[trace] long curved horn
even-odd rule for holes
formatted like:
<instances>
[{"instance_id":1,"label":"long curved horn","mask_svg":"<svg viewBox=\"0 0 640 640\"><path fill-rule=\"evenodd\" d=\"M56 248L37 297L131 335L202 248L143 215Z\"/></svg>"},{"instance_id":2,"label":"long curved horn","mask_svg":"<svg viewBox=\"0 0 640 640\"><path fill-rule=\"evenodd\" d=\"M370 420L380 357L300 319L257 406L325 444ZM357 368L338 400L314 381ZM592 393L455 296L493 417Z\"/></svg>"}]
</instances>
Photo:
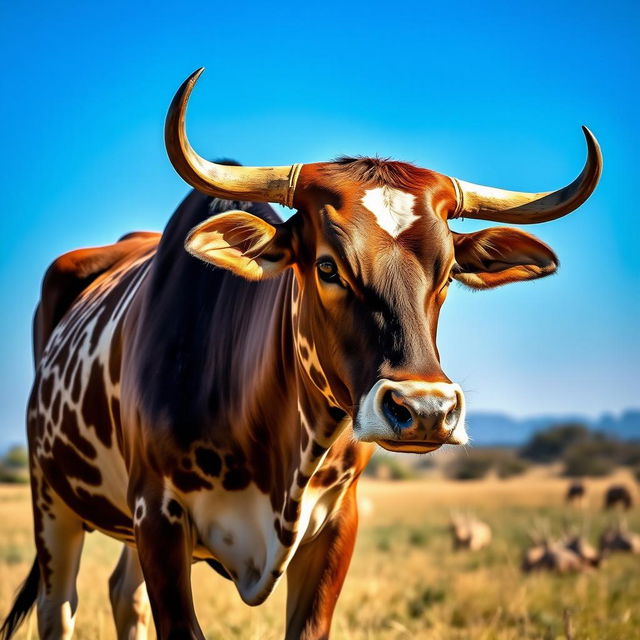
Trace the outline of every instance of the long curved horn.
<instances>
[{"instance_id":1,"label":"long curved horn","mask_svg":"<svg viewBox=\"0 0 640 640\"><path fill-rule=\"evenodd\" d=\"M278 167L252 167L220 165L203 159L192 148L187 137L185 125L185 115L189 98L195 84L204 70L203 66L186 79L176 93L169 108L165 123L165 145L170 160L177 173L189 184L202 193L225 199L267 202L277 202L289 207L293 207L293 198L297 179L302 165L298 164Z\"/></svg>"},{"instance_id":2,"label":"long curved horn","mask_svg":"<svg viewBox=\"0 0 640 640\"><path fill-rule=\"evenodd\" d=\"M517 192L482 186L451 178L457 193L458 206L451 218L463 217L500 222L527 224L550 221L566 215L584 203L594 190L601 175L603 162L600 147L595 137L587 127L583 126L588 152L587 158L583 171L570 185L556 191L536 193Z\"/></svg>"}]
</instances>

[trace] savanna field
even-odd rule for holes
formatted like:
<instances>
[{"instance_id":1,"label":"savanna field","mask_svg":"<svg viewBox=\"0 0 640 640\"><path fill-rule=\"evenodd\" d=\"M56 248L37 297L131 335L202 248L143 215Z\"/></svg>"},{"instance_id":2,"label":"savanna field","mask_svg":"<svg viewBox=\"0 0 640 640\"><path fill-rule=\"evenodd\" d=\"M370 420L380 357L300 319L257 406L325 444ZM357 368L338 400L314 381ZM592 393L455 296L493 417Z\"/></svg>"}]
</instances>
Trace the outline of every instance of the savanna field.
<instances>
[{"instance_id":1,"label":"savanna field","mask_svg":"<svg viewBox=\"0 0 640 640\"><path fill-rule=\"evenodd\" d=\"M575 575L523 574L520 567L523 549L530 544L528 534L542 525L558 536L571 524L581 526L594 546L604 528L617 516L602 512L602 500L606 486L619 480L638 491L630 474L622 470L607 478L587 480L588 502L582 509L563 504L568 481L540 467L518 478L455 482L437 476L407 481L361 480L359 497L364 508L354 557L334 618L332 637L339 640L462 639L507 640L571 638L583 640L620 640L640 637L640 555L619 554L608 557L600 568ZM203 563L193 568L193 586L198 617L208 639L272 640L284 636L285 587L283 582L263 606L251 609L242 603L231 585ZM0 614L4 617L14 592L30 568L34 554L28 486L0 486ZM97 533L87 535L79 579L80 602L76 630L79 639L115 639L108 598L107 581L119 553L119 544ZM493 545L479 552L453 551L448 526L451 510L467 510L492 525ZM36 639L35 615L31 617L16 637ZM626 516L629 528L640 531L640 511L637 506Z\"/></svg>"}]
</instances>

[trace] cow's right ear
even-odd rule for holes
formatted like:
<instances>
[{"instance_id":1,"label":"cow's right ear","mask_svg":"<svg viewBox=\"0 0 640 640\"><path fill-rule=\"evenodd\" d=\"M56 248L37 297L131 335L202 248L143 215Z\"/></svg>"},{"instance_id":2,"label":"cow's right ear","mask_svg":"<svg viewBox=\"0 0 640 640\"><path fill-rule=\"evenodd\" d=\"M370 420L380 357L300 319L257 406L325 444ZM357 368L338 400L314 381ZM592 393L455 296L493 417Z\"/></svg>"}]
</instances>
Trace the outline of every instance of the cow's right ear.
<instances>
[{"instance_id":1,"label":"cow's right ear","mask_svg":"<svg viewBox=\"0 0 640 640\"><path fill-rule=\"evenodd\" d=\"M240 276L250 280L259 280L276 276L293 263L292 233L286 224L273 225L251 214L241 211L228 211L214 216L201 223L190 231L185 242L185 249L194 256L219 267L227 269Z\"/></svg>"}]
</instances>

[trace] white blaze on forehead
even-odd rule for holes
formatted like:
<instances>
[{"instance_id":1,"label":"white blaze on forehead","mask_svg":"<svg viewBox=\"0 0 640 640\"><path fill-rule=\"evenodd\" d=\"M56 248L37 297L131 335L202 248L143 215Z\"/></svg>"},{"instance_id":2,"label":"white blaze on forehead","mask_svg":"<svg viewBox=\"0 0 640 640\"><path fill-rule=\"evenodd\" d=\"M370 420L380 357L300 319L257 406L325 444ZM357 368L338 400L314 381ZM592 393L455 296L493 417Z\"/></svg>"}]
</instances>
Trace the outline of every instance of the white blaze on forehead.
<instances>
[{"instance_id":1,"label":"white blaze on forehead","mask_svg":"<svg viewBox=\"0 0 640 640\"><path fill-rule=\"evenodd\" d=\"M378 225L394 238L411 226L418 216L413 213L415 198L413 194L386 186L367 190L362 199L362 204L376 217Z\"/></svg>"}]
</instances>

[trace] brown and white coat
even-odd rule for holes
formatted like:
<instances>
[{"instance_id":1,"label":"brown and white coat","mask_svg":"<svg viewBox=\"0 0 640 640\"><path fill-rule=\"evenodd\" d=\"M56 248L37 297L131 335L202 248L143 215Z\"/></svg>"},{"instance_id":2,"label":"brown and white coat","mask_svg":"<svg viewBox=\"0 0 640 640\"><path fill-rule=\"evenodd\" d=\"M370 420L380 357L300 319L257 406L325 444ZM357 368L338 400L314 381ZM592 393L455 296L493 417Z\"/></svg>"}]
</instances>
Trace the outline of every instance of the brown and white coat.
<instances>
[{"instance_id":1,"label":"brown and white coat","mask_svg":"<svg viewBox=\"0 0 640 640\"><path fill-rule=\"evenodd\" d=\"M479 289L554 273L558 262L553 252L535 237L515 229L495 228L470 234L453 234L446 220L460 214L501 221L520 215L524 223L554 218L581 204L595 186L600 169L598 146L588 133L590 157L581 178L558 193L528 195L479 187L407 164L371 159L350 159L284 168L253 169L209 163L193 155L184 133L184 111L196 74L178 92L167 119L167 146L174 166L195 188L173 215L163 234L135 233L110 246L73 252L58 259L46 274L34 331L36 377L27 412L37 561L2 629L8 639L37 597L39 631L43 638L68 638L72 635L77 602L75 580L85 532L96 529L125 543L109 586L119 638L145 638L151 608L159 638L202 638L191 598L190 569L193 560L204 560L234 582L243 601L259 605L287 573L287 638L326 638L354 545L357 526L356 484L376 442L390 450L428 452L446 443L466 443L463 391L441 371L436 343L437 320L452 278ZM265 202L278 200L298 211L284 223Z\"/></svg>"}]
</instances>

